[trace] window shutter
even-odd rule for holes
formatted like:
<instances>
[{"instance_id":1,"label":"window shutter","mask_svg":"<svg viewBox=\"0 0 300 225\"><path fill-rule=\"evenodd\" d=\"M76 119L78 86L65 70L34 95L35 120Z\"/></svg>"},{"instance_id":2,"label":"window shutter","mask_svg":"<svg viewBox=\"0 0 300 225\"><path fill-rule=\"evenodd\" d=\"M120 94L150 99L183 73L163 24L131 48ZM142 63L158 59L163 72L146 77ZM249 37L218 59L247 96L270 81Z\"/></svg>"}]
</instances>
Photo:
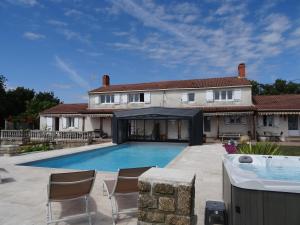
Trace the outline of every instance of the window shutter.
<instances>
[{"instance_id":1,"label":"window shutter","mask_svg":"<svg viewBox=\"0 0 300 225\"><path fill-rule=\"evenodd\" d=\"M187 102L188 100L188 94L187 93L183 93L182 96L181 101L183 102Z\"/></svg>"},{"instance_id":2,"label":"window shutter","mask_svg":"<svg viewBox=\"0 0 300 225\"><path fill-rule=\"evenodd\" d=\"M275 127L279 127L280 123L280 119L278 115L277 117L275 114L274 119L274 125Z\"/></svg>"},{"instance_id":3,"label":"window shutter","mask_svg":"<svg viewBox=\"0 0 300 225\"><path fill-rule=\"evenodd\" d=\"M241 99L241 89L237 89L235 90L234 91L234 100L236 101L240 101Z\"/></svg>"},{"instance_id":4,"label":"window shutter","mask_svg":"<svg viewBox=\"0 0 300 225\"><path fill-rule=\"evenodd\" d=\"M64 116L62 119L63 127L65 130L67 127L67 120Z\"/></svg>"},{"instance_id":5,"label":"window shutter","mask_svg":"<svg viewBox=\"0 0 300 225\"><path fill-rule=\"evenodd\" d=\"M263 117L261 116L260 115L257 119L258 123L258 127L262 127L263 125Z\"/></svg>"},{"instance_id":6,"label":"window shutter","mask_svg":"<svg viewBox=\"0 0 300 225\"><path fill-rule=\"evenodd\" d=\"M127 104L128 100L128 95L127 94L123 94L122 97L122 103L123 103Z\"/></svg>"},{"instance_id":7,"label":"window shutter","mask_svg":"<svg viewBox=\"0 0 300 225\"><path fill-rule=\"evenodd\" d=\"M230 124L230 117L229 116L225 116L224 119L225 124L228 125Z\"/></svg>"},{"instance_id":8,"label":"window shutter","mask_svg":"<svg viewBox=\"0 0 300 225\"><path fill-rule=\"evenodd\" d=\"M214 97L213 96L213 90L207 90L206 93L206 101L209 102L213 102Z\"/></svg>"},{"instance_id":9,"label":"window shutter","mask_svg":"<svg viewBox=\"0 0 300 225\"><path fill-rule=\"evenodd\" d=\"M241 118L241 122L242 124L246 124L247 122L247 120L245 116L242 116Z\"/></svg>"},{"instance_id":10,"label":"window shutter","mask_svg":"<svg viewBox=\"0 0 300 225\"><path fill-rule=\"evenodd\" d=\"M149 104L151 101L151 96L150 92L145 92L144 95L144 102Z\"/></svg>"},{"instance_id":11,"label":"window shutter","mask_svg":"<svg viewBox=\"0 0 300 225\"><path fill-rule=\"evenodd\" d=\"M79 119L80 118L76 117L74 119L74 126L75 128L79 128Z\"/></svg>"},{"instance_id":12,"label":"window shutter","mask_svg":"<svg viewBox=\"0 0 300 225\"><path fill-rule=\"evenodd\" d=\"M52 130L52 124L53 122L52 117L47 117L46 120L46 126L48 130Z\"/></svg>"},{"instance_id":13,"label":"window shutter","mask_svg":"<svg viewBox=\"0 0 300 225\"><path fill-rule=\"evenodd\" d=\"M100 102L100 97L99 96L95 96L95 104L99 104Z\"/></svg>"},{"instance_id":14,"label":"window shutter","mask_svg":"<svg viewBox=\"0 0 300 225\"><path fill-rule=\"evenodd\" d=\"M115 94L114 97L114 103L119 104L120 104L120 94Z\"/></svg>"}]
</instances>

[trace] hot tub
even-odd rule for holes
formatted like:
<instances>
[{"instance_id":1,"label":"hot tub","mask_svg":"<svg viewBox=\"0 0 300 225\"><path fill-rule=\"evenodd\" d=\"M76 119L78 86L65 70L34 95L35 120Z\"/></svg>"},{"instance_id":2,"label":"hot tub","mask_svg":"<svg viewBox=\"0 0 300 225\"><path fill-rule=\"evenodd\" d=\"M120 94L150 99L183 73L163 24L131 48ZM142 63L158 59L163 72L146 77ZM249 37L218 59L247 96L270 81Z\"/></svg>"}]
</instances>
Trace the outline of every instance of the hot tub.
<instances>
[{"instance_id":1,"label":"hot tub","mask_svg":"<svg viewBox=\"0 0 300 225\"><path fill-rule=\"evenodd\" d=\"M237 154L225 155L223 161L223 196L228 214L228 225L300 225L300 157L271 156L251 155L252 163L241 163L238 159L242 156Z\"/></svg>"}]
</instances>

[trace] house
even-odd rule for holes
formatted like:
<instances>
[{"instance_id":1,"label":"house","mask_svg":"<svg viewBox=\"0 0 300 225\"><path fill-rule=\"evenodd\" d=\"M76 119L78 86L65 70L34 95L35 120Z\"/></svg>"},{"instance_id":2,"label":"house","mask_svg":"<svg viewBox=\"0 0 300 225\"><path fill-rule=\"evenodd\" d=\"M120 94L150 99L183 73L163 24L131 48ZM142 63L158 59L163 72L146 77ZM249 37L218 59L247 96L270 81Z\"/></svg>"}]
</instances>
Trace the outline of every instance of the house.
<instances>
[{"instance_id":1,"label":"house","mask_svg":"<svg viewBox=\"0 0 300 225\"><path fill-rule=\"evenodd\" d=\"M166 81L131 84L120 84L116 85L110 84L110 78L107 74L102 77L102 86L89 92L89 99L87 104L61 104L40 113L40 129L67 131L92 131L99 130L109 136L117 135L119 128L112 129L113 125L113 116L118 115L120 118L126 114L126 127L122 128L131 140L152 140L161 141L166 140L189 141L195 132L205 133L207 138L218 138L223 135L234 134L242 135L247 134L253 138L257 135L267 135L266 131L280 134L282 131L285 136L299 136L299 125L295 126L295 121L299 121L300 104L300 95L279 96L252 96L250 81L246 77L245 63L238 66L238 72L236 76L204 79L182 80ZM193 132L191 117L180 117L179 112L172 109L185 109L182 114L196 115L195 109L202 111L201 120Z\"/></svg>"}]
</instances>

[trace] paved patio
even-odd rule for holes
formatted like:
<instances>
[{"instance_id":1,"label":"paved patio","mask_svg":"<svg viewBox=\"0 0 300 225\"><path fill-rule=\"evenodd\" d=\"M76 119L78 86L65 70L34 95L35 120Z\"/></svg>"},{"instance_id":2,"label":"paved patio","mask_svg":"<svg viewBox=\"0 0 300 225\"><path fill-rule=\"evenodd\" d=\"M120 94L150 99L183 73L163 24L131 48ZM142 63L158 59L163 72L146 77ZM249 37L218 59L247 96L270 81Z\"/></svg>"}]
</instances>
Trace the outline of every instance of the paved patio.
<instances>
[{"instance_id":1,"label":"paved patio","mask_svg":"<svg viewBox=\"0 0 300 225\"><path fill-rule=\"evenodd\" d=\"M57 172L64 172L67 170L19 166L14 165L19 163L82 151L86 151L95 148L111 145L111 143L104 144L44 152L11 157L0 157L0 166L6 169L9 173L4 181L0 186L0 225L14 225L18 224L27 225L37 225L46 224L46 211L47 185L50 173ZM221 166L222 156L224 152L221 144L210 144L212 145L195 146L186 148L179 156L167 166L171 168L189 170L196 173L196 207L195 211L198 217L198 225L203 225L204 205L206 200L218 200L222 199L222 170ZM95 213L93 217L93 224L112 224L110 203L107 197L102 195L102 180L105 178L111 178L115 176L115 173L103 172L98 172L94 187L91 194L91 208ZM83 210L84 206L81 201L76 200L75 204L66 203L62 204L57 203L53 208L55 216L61 216ZM136 218L127 216L121 218L118 224L123 225L132 225L136 224ZM66 223L62 222L58 224L88 224L86 219L81 219Z\"/></svg>"}]
</instances>

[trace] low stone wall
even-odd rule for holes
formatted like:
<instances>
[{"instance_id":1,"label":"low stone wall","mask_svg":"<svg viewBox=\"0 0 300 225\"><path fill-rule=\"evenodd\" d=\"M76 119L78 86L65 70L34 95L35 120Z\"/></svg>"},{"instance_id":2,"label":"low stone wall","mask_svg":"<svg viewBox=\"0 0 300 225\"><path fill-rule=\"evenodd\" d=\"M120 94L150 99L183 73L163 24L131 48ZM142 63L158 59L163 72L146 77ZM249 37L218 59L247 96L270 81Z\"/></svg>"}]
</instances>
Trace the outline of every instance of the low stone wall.
<instances>
[{"instance_id":1,"label":"low stone wall","mask_svg":"<svg viewBox=\"0 0 300 225\"><path fill-rule=\"evenodd\" d=\"M4 155L9 156L16 155L18 151L19 145L0 145L0 155Z\"/></svg>"},{"instance_id":2,"label":"low stone wall","mask_svg":"<svg viewBox=\"0 0 300 225\"><path fill-rule=\"evenodd\" d=\"M138 187L139 185L138 224L141 225L164 225L162 224L171 225L189 225L193 224L194 220L195 184L195 175L196 174L180 170L159 168L152 168L142 175L139 179Z\"/></svg>"}]
</instances>

